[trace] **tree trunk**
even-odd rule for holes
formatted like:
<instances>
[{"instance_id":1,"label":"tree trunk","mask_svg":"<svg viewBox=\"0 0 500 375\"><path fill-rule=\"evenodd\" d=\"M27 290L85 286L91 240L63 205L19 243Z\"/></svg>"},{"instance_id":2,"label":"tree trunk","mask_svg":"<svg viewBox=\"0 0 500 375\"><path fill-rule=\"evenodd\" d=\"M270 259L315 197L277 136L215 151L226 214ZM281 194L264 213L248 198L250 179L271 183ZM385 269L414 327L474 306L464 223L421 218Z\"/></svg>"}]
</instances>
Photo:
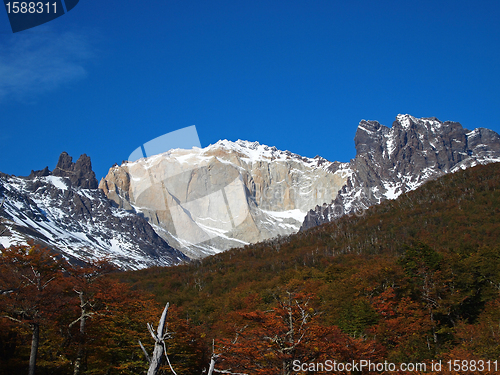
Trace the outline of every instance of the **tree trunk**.
<instances>
[{"instance_id":1,"label":"tree trunk","mask_svg":"<svg viewBox=\"0 0 500 375\"><path fill-rule=\"evenodd\" d=\"M212 375L214 371L215 367L215 360L214 356L212 356L209 369L208 374L208 375Z\"/></svg>"},{"instance_id":2,"label":"tree trunk","mask_svg":"<svg viewBox=\"0 0 500 375\"><path fill-rule=\"evenodd\" d=\"M160 343L156 342L154 350L153 355L151 358L151 362L147 375L157 375L161 365L163 357L163 345Z\"/></svg>"},{"instance_id":3,"label":"tree trunk","mask_svg":"<svg viewBox=\"0 0 500 375\"><path fill-rule=\"evenodd\" d=\"M74 375L79 375L81 371L81 365L84 354L85 348L85 333L86 315L86 311L82 309L82 316L80 321L79 342L77 356L74 367Z\"/></svg>"},{"instance_id":4,"label":"tree trunk","mask_svg":"<svg viewBox=\"0 0 500 375\"><path fill-rule=\"evenodd\" d=\"M29 375L34 375L35 373L37 354L39 342L39 334L40 328L38 323L33 323L32 326L32 340L30 357L29 364Z\"/></svg>"}]
</instances>

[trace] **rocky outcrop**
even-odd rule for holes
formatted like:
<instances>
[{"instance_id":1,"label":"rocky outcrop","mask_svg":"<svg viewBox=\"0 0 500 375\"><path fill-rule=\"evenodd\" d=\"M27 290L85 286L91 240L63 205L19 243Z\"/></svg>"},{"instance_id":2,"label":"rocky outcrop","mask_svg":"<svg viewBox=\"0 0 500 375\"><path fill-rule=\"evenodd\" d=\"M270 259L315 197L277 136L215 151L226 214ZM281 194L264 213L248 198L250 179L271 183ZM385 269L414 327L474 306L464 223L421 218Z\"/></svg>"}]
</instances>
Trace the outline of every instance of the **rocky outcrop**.
<instances>
[{"instance_id":1,"label":"rocky outcrop","mask_svg":"<svg viewBox=\"0 0 500 375\"><path fill-rule=\"evenodd\" d=\"M75 164L72 161L72 157L65 152L60 155L56 168L52 171L51 175L55 176L68 178L71 182L72 186L87 189L98 189L98 182L92 169L91 160L86 154L82 154Z\"/></svg>"},{"instance_id":2,"label":"rocky outcrop","mask_svg":"<svg viewBox=\"0 0 500 375\"><path fill-rule=\"evenodd\" d=\"M49 176L51 173L47 165L43 170L34 171L33 169L28 177L28 178L32 179L35 177L42 177Z\"/></svg>"},{"instance_id":3,"label":"rocky outcrop","mask_svg":"<svg viewBox=\"0 0 500 375\"><path fill-rule=\"evenodd\" d=\"M361 120L354 139L357 155L350 163L353 172L339 192L333 203L321 205L309 211L301 228L303 230L335 219L345 214L353 213L362 214L364 209L385 199L393 199L407 191L415 189L425 182L445 174L476 165L500 161L500 135L488 129L480 128L470 131L462 127L461 123L448 121L442 122L435 118L418 118L408 115L398 115L391 129L374 121Z\"/></svg>"},{"instance_id":4,"label":"rocky outcrop","mask_svg":"<svg viewBox=\"0 0 500 375\"><path fill-rule=\"evenodd\" d=\"M82 154L79 158L76 163L73 163L72 158L66 152L62 152L59 157L58 162L52 173L47 166L43 170L33 171L33 169L28 177L30 179L37 177L55 176L67 178L73 187L78 187L84 189L98 189L98 182L94 172L92 169L91 159L86 154Z\"/></svg>"}]
</instances>

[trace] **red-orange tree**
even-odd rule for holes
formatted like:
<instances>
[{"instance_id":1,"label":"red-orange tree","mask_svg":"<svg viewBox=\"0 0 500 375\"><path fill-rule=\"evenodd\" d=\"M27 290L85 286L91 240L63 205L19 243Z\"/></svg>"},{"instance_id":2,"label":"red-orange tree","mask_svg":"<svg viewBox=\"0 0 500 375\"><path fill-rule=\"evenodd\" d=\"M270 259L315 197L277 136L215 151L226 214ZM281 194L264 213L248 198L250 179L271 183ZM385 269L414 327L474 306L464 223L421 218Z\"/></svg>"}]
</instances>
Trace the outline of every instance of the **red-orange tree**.
<instances>
[{"instance_id":1,"label":"red-orange tree","mask_svg":"<svg viewBox=\"0 0 500 375\"><path fill-rule=\"evenodd\" d=\"M429 358L434 354L429 349L428 344L431 334L432 323L427 313L421 304L412 300L408 297L397 299L395 291L392 287L386 290L378 296L373 298L373 306L380 315L381 318L377 324L369 330L384 346L388 352L388 359L396 363L416 361Z\"/></svg>"},{"instance_id":2,"label":"red-orange tree","mask_svg":"<svg viewBox=\"0 0 500 375\"><path fill-rule=\"evenodd\" d=\"M79 375L81 372L82 362L84 358L86 349L86 341L88 321L97 314L101 314L101 310L106 309L106 305L99 299L99 295L103 293L103 289L109 287L102 280L103 276L115 269L110 263L105 260L100 260L96 261L89 259L86 265L82 267L69 265L66 267L67 279L68 283L79 300L73 305L78 305L79 309L74 309L78 317L74 320L67 324L69 336L78 343L78 347L74 361L74 368L73 375ZM75 333L74 327L78 327Z\"/></svg>"},{"instance_id":3,"label":"red-orange tree","mask_svg":"<svg viewBox=\"0 0 500 375\"><path fill-rule=\"evenodd\" d=\"M220 349L217 366L231 372L240 373L271 375L281 374L288 375L296 372L293 364L327 361L325 360L350 361L361 358L365 359L376 358L380 355L379 347L372 342L362 339L354 339L345 334L336 326L322 326L319 321L319 315L310 304L313 296L300 293L287 293L286 297L279 300L277 306L268 311L243 311L238 313L246 323L236 334L235 339L222 339L217 342Z\"/></svg>"},{"instance_id":4,"label":"red-orange tree","mask_svg":"<svg viewBox=\"0 0 500 375\"><path fill-rule=\"evenodd\" d=\"M0 258L0 290L2 295L0 301L1 316L14 322L29 326L32 333L31 347L29 363L29 374L33 375L35 372L41 329L45 325L50 325L55 315L59 313L61 309L65 304L65 285L62 270L62 263L48 250L35 245L27 246L16 246L2 250Z\"/></svg>"}]
</instances>

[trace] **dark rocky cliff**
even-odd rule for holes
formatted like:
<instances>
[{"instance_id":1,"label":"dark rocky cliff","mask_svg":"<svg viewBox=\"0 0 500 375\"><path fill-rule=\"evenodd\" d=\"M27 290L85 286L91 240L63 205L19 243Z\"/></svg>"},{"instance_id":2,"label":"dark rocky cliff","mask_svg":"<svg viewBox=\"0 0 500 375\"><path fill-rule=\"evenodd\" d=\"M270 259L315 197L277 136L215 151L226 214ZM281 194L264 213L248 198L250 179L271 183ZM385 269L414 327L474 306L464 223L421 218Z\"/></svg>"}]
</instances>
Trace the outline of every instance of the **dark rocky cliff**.
<instances>
[{"instance_id":1,"label":"dark rocky cliff","mask_svg":"<svg viewBox=\"0 0 500 375\"><path fill-rule=\"evenodd\" d=\"M408 115L398 115L391 128L382 125L376 121L361 120L354 138L357 155L350 163L352 174L333 202L328 202L309 211L301 228L303 230L335 219L345 214L362 214L364 209L385 199L393 199L405 192L416 188L425 182L445 174L476 165L500 161L500 135L486 128L478 128L472 131L464 128L460 123L448 121L442 122L436 118L418 118Z\"/></svg>"}]
</instances>

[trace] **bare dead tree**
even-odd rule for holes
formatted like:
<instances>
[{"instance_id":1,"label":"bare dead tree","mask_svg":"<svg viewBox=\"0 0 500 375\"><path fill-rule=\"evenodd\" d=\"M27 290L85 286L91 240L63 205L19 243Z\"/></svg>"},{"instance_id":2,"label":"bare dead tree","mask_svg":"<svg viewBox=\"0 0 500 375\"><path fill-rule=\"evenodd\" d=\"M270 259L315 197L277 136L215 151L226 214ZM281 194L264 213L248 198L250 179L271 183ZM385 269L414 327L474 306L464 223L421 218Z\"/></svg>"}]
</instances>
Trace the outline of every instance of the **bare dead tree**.
<instances>
[{"instance_id":1,"label":"bare dead tree","mask_svg":"<svg viewBox=\"0 0 500 375\"><path fill-rule=\"evenodd\" d=\"M148 330L155 341L155 346L152 357L149 356L146 350L142 344L139 339L139 344L144 353L146 358L150 365L148 370L147 375L157 375L161 365L162 360L164 354L170 368L174 375L177 375L172 367L169 359L167 354L165 341L173 336L169 333L166 327L166 319L169 307L169 303L167 303L164 309L158 325L157 331L155 334L153 324L147 323Z\"/></svg>"},{"instance_id":2,"label":"bare dead tree","mask_svg":"<svg viewBox=\"0 0 500 375\"><path fill-rule=\"evenodd\" d=\"M168 332L168 328L166 328L166 319L169 307L169 303L167 303L162 313L156 333L155 334L153 324L147 323L148 330L155 341L155 346L152 357L150 356L140 340L138 341L147 361L150 365L148 370L147 375L157 375L159 371L164 355L172 373L177 375L172 366L167 353L165 340L172 338L172 333ZM249 374L236 373L226 370L221 370L215 369L215 365L219 356L215 351L213 347L210 365L208 375L213 375L214 372L218 373L234 375L247 375Z\"/></svg>"},{"instance_id":3,"label":"bare dead tree","mask_svg":"<svg viewBox=\"0 0 500 375\"><path fill-rule=\"evenodd\" d=\"M96 313L90 310L93 308L92 304L90 300L86 300L84 291L79 291L74 288L74 292L78 294L80 301L80 317L68 325L69 329L70 328L79 322L79 343L78 347L77 356L74 363L74 370L73 375L79 375L81 372L81 367L85 349L83 341L84 335L85 337L87 319L91 318Z\"/></svg>"},{"instance_id":4,"label":"bare dead tree","mask_svg":"<svg viewBox=\"0 0 500 375\"><path fill-rule=\"evenodd\" d=\"M218 373L234 375L247 375L249 374L243 373L235 373L228 370L219 370L215 368L215 365L219 356L218 355L214 353L211 358L211 360L209 368L208 375L213 375L213 373Z\"/></svg>"},{"instance_id":5,"label":"bare dead tree","mask_svg":"<svg viewBox=\"0 0 500 375\"><path fill-rule=\"evenodd\" d=\"M215 365L219 356L217 354L213 353L211 357L211 360L209 368L208 375L213 375L213 373L218 373L234 375L247 375L249 374L243 373L235 373L228 370L219 370L215 368Z\"/></svg>"},{"instance_id":6,"label":"bare dead tree","mask_svg":"<svg viewBox=\"0 0 500 375\"><path fill-rule=\"evenodd\" d=\"M78 323L79 327L77 336L78 348L76 357L74 361L74 368L73 375L80 375L82 371L82 365L86 350L87 322L95 316L100 314L100 304L96 298L96 295L101 288L98 281L105 275L112 271L114 267L108 263L106 259L95 261L88 258L86 261L87 265L83 267L66 267L66 272L72 276L73 290L78 296L80 303L80 316L68 325L69 330Z\"/></svg>"}]
</instances>

